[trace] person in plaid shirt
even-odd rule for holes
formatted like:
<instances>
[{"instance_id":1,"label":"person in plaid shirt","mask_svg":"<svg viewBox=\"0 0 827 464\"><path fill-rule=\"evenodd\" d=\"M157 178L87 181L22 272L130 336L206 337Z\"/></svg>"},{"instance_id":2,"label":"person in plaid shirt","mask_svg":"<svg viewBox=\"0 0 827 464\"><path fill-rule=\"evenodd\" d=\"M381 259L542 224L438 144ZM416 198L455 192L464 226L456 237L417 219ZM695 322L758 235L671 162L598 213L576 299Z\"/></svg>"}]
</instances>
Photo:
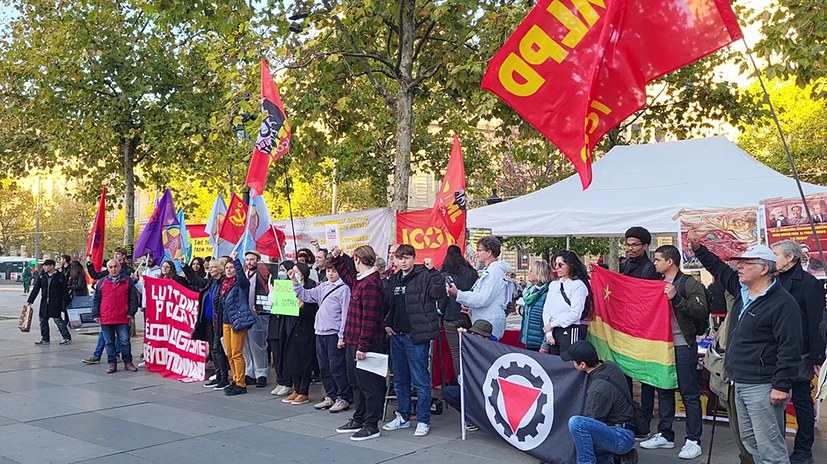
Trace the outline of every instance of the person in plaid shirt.
<instances>
[{"instance_id":1,"label":"person in plaid shirt","mask_svg":"<svg viewBox=\"0 0 827 464\"><path fill-rule=\"evenodd\" d=\"M376 252L369 246L359 246L354 252L354 258L357 274L349 267L338 246L331 249L332 263L343 281L351 290L351 298L343 335L345 345L348 380L352 387L355 411L351 420L335 430L339 433L350 433L352 441L361 441L380 437L378 423L383 405L385 393L385 377L356 368L356 360L364 360L367 352L381 352L385 335L384 324L384 310L385 302L383 285L376 266Z\"/></svg>"}]
</instances>

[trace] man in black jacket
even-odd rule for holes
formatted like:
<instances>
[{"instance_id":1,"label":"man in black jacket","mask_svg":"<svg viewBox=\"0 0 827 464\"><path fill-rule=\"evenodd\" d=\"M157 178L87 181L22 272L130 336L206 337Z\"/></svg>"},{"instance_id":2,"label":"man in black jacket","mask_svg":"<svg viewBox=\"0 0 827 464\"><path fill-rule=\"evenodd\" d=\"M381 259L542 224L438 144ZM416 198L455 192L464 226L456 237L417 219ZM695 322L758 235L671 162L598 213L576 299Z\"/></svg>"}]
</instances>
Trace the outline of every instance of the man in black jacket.
<instances>
[{"instance_id":1,"label":"man in black jacket","mask_svg":"<svg viewBox=\"0 0 827 464\"><path fill-rule=\"evenodd\" d=\"M446 289L443 277L438 271L414 264L415 250L411 245L405 244L399 246L395 252L395 262L399 269L391 279L393 291L389 304L390 309L385 319L385 329L391 340L391 357L394 374L394 385L397 398L398 410L394 420L385 424L382 429L389 431L410 427L411 397L411 383L417 394L417 426L414 436L426 436L430 429L431 381L429 362L430 342L438 337L439 325L435 302L446 296Z\"/></svg>"},{"instance_id":2,"label":"man in black jacket","mask_svg":"<svg viewBox=\"0 0 827 464\"><path fill-rule=\"evenodd\" d=\"M761 244L750 247L737 259L737 272L733 270L700 243L700 235L693 230L688 235L689 244L699 261L735 298L731 313L726 347L725 366L735 387L735 405L738 416L739 428L744 445L757 462L777 463L789 461L784 433L785 423L785 409L794 380L798 377L802 347L800 339L802 331L800 311L795 300L783 287L774 274L776 270L776 255L767 247Z\"/></svg>"},{"instance_id":3,"label":"man in black jacket","mask_svg":"<svg viewBox=\"0 0 827 464\"><path fill-rule=\"evenodd\" d=\"M571 362L577 370L588 374L589 379L584 416L576 415L569 418L568 426L576 449L578 463L611 462L612 455L618 455L621 463L637 463L637 453L634 447L634 428L635 418L631 392L627 387L624 374L613 362L601 362L593 345L587 341L578 341L571 345L568 351L561 353L561 359Z\"/></svg>"},{"instance_id":4,"label":"man in black jacket","mask_svg":"<svg viewBox=\"0 0 827 464\"><path fill-rule=\"evenodd\" d=\"M53 319L64 339L59 344L64 345L71 343L71 337L65 321L62 317L62 312L68 304L68 291L66 279L63 273L56 270L56 261L47 258L43 263L41 272L36 276L34 285L27 301L27 305L32 305L42 289L39 316L41 339L34 344L50 344L49 318Z\"/></svg>"},{"instance_id":5,"label":"man in black jacket","mask_svg":"<svg viewBox=\"0 0 827 464\"><path fill-rule=\"evenodd\" d=\"M824 361L825 355L825 345L817 329L824 318L825 306L824 288L820 281L802 269L801 263L804 254L801 246L789 239L773 244L772 249L777 259L777 266L782 287L788 291L796 301L800 310L802 326L802 350L801 355L802 363L799 377L792 384L792 399L795 410L798 427L795 438L794 450L790 458L791 464L813 463L812 448L814 437L815 413L813 403L811 381L816 372Z\"/></svg>"}]
</instances>

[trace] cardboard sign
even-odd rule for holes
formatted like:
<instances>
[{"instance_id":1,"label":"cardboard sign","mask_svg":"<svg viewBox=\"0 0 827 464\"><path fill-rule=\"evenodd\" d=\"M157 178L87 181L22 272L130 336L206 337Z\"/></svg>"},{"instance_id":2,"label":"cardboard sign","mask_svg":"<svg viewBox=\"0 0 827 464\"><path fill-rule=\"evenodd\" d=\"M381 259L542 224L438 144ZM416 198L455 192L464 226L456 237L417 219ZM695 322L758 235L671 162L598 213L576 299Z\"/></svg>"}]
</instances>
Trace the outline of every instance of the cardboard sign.
<instances>
[{"instance_id":1,"label":"cardboard sign","mask_svg":"<svg viewBox=\"0 0 827 464\"><path fill-rule=\"evenodd\" d=\"M270 303L271 301L270 313L279 315L298 316L299 312L298 301L295 293L293 290L293 284L292 280L272 280L270 287Z\"/></svg>"}]
</instances>

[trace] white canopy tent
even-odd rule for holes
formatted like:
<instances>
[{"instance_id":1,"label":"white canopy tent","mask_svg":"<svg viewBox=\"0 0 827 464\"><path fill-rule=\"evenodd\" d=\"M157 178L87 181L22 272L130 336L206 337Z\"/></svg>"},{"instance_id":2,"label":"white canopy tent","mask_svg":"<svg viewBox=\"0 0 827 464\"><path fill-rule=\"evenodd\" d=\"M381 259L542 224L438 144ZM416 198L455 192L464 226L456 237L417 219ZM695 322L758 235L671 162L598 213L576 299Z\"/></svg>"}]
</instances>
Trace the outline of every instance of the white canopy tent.
<instances>
[{"instance_id":1,"label":"white canopy tent","mask_svg":"<svg viewBox=\"0 0 827 464\"><path fill-rule=\"evenodd\" d=\"M682 141L642 145L615 147L593 164L593 181L589 189L583 190L578 176L574 175L546 188L504 202L468 211L468 228L489 228L497 236L606 236L621 235L631 226L642 226L654 233L676 233L679 227L672 217L681 209L710 209L755 206L763 199L799 196L794 180L764 165L722 136ZM827 191L825 187L803 183L805 194Z\"/></svg>"}]
</instances>

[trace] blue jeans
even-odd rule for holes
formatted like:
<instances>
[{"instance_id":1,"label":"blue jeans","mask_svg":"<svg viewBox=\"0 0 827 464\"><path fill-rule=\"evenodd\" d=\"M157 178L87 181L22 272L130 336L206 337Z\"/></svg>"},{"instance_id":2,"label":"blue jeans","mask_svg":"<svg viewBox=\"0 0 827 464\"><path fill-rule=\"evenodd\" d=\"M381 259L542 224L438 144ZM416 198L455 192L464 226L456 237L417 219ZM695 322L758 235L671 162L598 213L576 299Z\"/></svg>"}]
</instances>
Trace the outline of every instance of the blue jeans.
<instances>
[{"instance_id":1,"label":"blue jeans","mask_svg":"<svg viewBox=\"0 0 827 464\"><path fill-rule=\"evenodd\" d=\"M773 406L770 401L771 384L751 384L735 383L735 401L741 438L747 451L752 455L756 463L790 463L784 434L786 401Z\"/></svg>"},{"instance_id":2,"label":"blue jeans","mask_svg":"<svg viewBox=\"0 0 827 464\"><path fill-rule=\"evenodd\" d=\"M417 344L413 343L409 333L395 335L390 337L391 345L391 357L393 369L393 382L397 398L398 412L406 422L410 419L411 407L411 391L412 383L417 396L416 418L418 423L430 424L431 388L431 376L429 370L429 361L430 343Z\"/></svg>"},{"instance_id":3,"label":"blue jeans","mask_svg":"<svg viewBox=\"0 0 827 464\"><path fill-rule=\"evenodd\" d=\"M352 401L352 394L350 386L347 379L347 375L345 359L345 349L337 349L338 337L337 333L330 335L316 335L316 352L319 369L319 374L327 396L333 400L340 399L350 402Z\"/></svg>"},{"instance_id":4,"label":"blue jeans","mask_svg":"<svg viewBox=\"0 0 827 464\"><path fill-rule=\"evenodd\" d=\"M117 338L118 347L122 357L124 364L132 363L131 345L130 343L129 324L108 324L106 325L101 325L101 331L104 337L108 361L108 364L117 364L117 359L116 340Z\"/></svg>"},{"instance_id":5,"label":"blue jeans","mask_svg":"<svg viewBox=\"0 0 827 464\"><path fill-rule=\"evenodd\" d=\"M698 368L697 347L694 343L688 346L674 346L675 352L678 387L686 412L686 439L699 442L702 434L702 413L698 383ZM675 419L675 390L667 390L657 389L658 394L659 416L658 432L662 434L664 438L674 443L675 435L672 427Z\"/></svg>"},{"instance_id":6,"label":"blue jeans","mask_svg":"<svg viewBox=\"0 0 827 464\"><path fill-rule=\"evenodd\" d=\"M97 342L96 346L93 352L92 357L99 359L101 359L105 346L105 340L102 328L101 330ZM116 354L120 356L120 347L116 342ZM117 340L117 333L116 338Z\"/></svg>"},{"instance_id":7,"label":"blue jeans","mask_svg":"<svg viewBox=\"0 0 827 464\"><path fill-rule=\"evenodd\" d=\"M568 425L576 450L578 464L594 464L599 463L612 464L614 455L624 454L630 451L634 445L634 431L617 426L610 426L600 421L588 417L575 415L569 419Z\"/></svg>"}]
</instances>

